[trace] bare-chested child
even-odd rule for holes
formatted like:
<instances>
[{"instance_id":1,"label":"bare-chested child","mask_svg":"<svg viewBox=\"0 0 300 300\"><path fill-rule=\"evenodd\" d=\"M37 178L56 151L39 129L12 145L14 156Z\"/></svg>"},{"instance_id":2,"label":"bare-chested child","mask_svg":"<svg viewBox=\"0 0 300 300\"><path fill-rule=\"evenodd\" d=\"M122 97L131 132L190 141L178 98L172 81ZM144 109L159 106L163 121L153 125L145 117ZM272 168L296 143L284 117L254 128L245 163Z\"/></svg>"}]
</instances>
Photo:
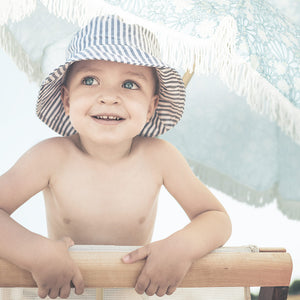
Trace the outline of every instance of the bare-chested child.
<instances>
[{"instance_id":1,"label":"bare-chested child","mask_svg":"<svg viewBox=\"0 0 300 300\"><path fill-rule=\"evenodd\" d=\"M48 296L65 298L69 296L71 283L75 286L76 293L81 294L84 289L83 279L79 270L69 255L68 248L74 244L106 244L143 246L123 258L124 263L132 263L145 258L146 262L137 280L135 289L139 294L158 295L172 294L189 269L192 263L214 249L224 244L230 235L231 227L229 217L220 203L194 175L182 155L166 141L153 137L161 134L176 124L183 111L185 95L183 83L177 71L167 66L159 59L156 41L153 35L138 25L130 25L113 16L95 18L75 36L69 47L69 58L65 65L58 67L42 84L37 108L38 116L53 129L64 136L47 139L35 146L22 156L13 167L0 178L0 256L31 272L38 286L38 295L42 298ZM159 191L163 184L182 207L192 222L166 239L151 243ZM14 221L10 216L21 205L39 191L44 191L49 239L31 232Z\"/></svg>"}]
</instances>

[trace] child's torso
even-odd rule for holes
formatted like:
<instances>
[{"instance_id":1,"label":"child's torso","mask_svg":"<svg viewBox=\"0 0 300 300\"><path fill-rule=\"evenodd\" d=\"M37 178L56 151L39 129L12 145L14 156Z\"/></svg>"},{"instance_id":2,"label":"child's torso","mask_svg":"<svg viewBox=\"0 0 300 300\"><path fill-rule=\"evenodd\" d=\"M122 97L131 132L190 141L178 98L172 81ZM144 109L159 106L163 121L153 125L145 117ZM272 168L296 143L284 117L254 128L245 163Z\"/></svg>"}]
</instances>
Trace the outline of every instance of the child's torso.
<instances>
[{"instance_id":1,"label":"child's torso","mask_svg":"<svg viewBox=\"0 0 300 300\"><path fill-rule=\"evenodd\" d=\"M152 235L155 220L157 205L157 200L162 181L161 176L149 157L142 151L137 151L136 155L118 165L109 165L97 164L89 157L77 151L71 151L64 163L52 179L48 188L44 192L49 237L57 239L66 236L71 237L76 244L104 244L127 245L142 245L150 242Z\"/></svg>"}]
</instances>

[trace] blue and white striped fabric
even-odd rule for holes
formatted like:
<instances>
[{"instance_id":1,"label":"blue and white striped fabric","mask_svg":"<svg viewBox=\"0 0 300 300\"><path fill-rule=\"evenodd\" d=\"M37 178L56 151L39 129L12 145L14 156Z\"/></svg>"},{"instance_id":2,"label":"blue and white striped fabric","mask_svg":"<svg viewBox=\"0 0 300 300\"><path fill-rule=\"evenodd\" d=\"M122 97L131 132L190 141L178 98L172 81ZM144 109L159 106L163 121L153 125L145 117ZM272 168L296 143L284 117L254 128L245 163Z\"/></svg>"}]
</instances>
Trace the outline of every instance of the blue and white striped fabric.
<instances>
[{"instance_id":1,"label":"blue and white striped fabric","mask_svg":"<svg viewBox=\"0 0 300 300\"><path fill-rule=\"evenodd\" d=\"M65 63L56 69L46 78L42 84L37 105L37 116L52 129L63 136L68 136L76 132L71 123L68 116L65 115L61 99L61 88L67 68L74 62L82 60L104 60L136 65L147 66L156 68L160 86L158 106L155 113L149 122L145 126L140 134L144 136L157 136L162 134L177 124L181 117L184 109L185 97L185 89L184 84L180 76L176 70L168 66L160 60L160 51L158 43L153 33L137 24L130 24L124 23L118 16L107 16L93 18L90 23L76 34L69 45L67 59Z\"/></svg>"}]
</instances>

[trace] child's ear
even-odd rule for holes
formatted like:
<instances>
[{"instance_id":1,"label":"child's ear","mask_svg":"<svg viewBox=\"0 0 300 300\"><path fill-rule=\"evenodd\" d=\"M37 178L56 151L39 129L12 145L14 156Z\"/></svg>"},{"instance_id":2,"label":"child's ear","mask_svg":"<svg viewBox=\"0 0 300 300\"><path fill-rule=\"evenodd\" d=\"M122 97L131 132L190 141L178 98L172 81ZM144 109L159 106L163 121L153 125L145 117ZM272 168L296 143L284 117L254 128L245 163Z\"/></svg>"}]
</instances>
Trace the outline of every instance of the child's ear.
<instances>
[{"instance_id":1,"label":"child's ear","mask_svg":"<svg viewBox=\"0 0 300 300\"><path fill-rule=\"evenodd\" d=\"M64 108L65 114L68 115L69 115L69 107L70 109L69 100L69 93L68 89L64 84L61 89L61 97Z\"/></svg>"},{"instance_id":2,"label":"child's ear","mask_svg":"<svg viewBox=\"0 0 300 300\"><path fill-rule=\"evenodd\" d=\"M149 121L153 115L158 105L159 101L159 97L158 95L154 95L152 99L151 100L149 107L149 109L147 115L147 121Z\"/></svg>"}]
</instances>

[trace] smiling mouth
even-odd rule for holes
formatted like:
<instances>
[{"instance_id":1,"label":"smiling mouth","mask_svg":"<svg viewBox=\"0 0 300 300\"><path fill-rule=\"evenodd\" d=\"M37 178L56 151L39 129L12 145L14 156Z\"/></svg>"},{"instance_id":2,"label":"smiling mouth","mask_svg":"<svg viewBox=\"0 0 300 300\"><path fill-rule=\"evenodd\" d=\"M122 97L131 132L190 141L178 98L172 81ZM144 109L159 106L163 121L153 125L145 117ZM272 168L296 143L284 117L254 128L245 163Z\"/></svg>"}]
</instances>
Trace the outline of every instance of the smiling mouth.
<instances>
[{"instance_id":1,"label":"smiling mouth","mask_svg":"<svg viewBox=\"0 0 300 300\"><path fill-rule=\"evenodd\" d=\"M92 116L92 117L99 120L112 121L117 121L124 120L124 119L118 116L110 115L96 115Z\"/></svg>"}]
</instances>

